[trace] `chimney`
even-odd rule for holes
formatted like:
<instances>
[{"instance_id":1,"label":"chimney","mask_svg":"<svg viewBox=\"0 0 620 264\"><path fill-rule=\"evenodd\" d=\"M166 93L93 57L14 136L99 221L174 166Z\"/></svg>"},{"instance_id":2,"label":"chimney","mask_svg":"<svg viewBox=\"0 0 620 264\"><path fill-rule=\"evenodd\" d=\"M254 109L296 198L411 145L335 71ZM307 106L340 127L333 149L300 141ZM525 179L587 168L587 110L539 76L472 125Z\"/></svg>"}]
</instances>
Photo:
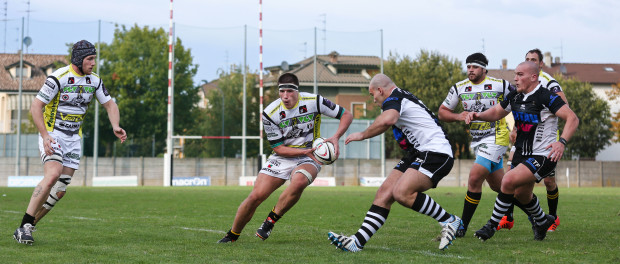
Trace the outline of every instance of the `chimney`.
<instances>
[{"instance_id":1,"label":"chimney","mask_svg":"<svg viewBox=\"0 0 620 264\"><path fill-rule=\"evenodd\" d=\"M330 63L335 64L338 62L338 58L339 54L335 51L331 51L333 52L329 53Z\"/></svg>"},{"instance_id":2,"label":"chimney","mask_svg":"<svg viewBox=\"0 0 620 264\"><path fill-rule=\"evenodd\" d=\"M502 59L502 68L503 70L507 70L507 59Z\"/></svg>"},{"instance_id":3,"label":"chimney","mask_svg":"<svg viewBox=\"0 0 620 264\"><path fill-rule=\"evenodd\" d=\"M545 66L547 67L551 67L552 65L552 59L551 52L545 52L544 54L543 61Z\"/></svg>"},{"instance_id":4,"label":"chimney","mask_svg":"<svg viewBox=\"0 0 620 264\"><path fill-rule=\"evenodd\" d=\"M560 57L555 57L554 60L554 64L561 64Z\"/></svg>"}]
</instances>

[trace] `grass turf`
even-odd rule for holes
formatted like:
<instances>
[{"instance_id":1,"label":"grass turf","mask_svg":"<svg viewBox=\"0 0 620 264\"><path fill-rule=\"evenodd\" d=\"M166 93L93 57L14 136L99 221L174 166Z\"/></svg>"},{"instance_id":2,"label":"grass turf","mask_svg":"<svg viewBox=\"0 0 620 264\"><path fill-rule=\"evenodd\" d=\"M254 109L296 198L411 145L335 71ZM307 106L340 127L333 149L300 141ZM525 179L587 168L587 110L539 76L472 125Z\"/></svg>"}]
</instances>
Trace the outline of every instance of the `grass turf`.
<instances>
[{"instance_id":1,"label":"grass turf","mask_svg":"<svg viewBox=\"0 0 620 264\"><path fill-rule=\"evenodd\" d=\"M253 235L276 202L282 188L277 191L259 207L237 242L230 244L216 244L231 226L237 207L250 191L250 187L152 187L116 188L72 187L57 207L42 220L33 236L36 242L31 246L16 243L11 236L20 222L33 189L0 187L0 238L0 258L2 263L250 263L258 262L281 263L408 263L416 262L461 263L512 263L516 262L537 263L549 262L562 263L620 263L620 188L560 188L559 212L561 224L556 232L550 233L543 242L535 241L526 216L516 208L515 227L509 231L498 231L491 240L483 242L473 237L473 233L483 225L490 216L496 194L489 189L484 189L482 198L465 238L458 239L445 251L437 250L439 242L433 241L441 229L434 219L394 204L385 226L367 243L363 251L358 253L343 252L330 245L326 233L332 231L349 235L357 231L373 199L377 188L359 187L313 187L307 189L298 204L277 223L270 238L264 241ZM461 215L466 189L457 187L441 187L427 193L450 213ZM547 211L545 188L535 188L543 209Z\"/></svg>"}]
</instances>

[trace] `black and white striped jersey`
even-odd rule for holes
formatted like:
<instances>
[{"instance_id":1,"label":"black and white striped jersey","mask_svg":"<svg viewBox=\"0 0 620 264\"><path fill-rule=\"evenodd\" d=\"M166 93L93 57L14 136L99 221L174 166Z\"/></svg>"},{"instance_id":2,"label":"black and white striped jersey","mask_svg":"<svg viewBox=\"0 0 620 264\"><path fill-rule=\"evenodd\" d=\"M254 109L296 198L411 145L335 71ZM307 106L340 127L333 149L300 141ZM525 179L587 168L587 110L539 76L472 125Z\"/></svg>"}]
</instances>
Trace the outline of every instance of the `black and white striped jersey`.
<instances>
[{"instance_id":1,"label":"black and white striped jersey","mask_svg":"<svg viewBox=\"0 0 620 264\"><path fill-rule=\"evenodd\" d=\"M452 150L445 132L439 123L437 117L425 106L423 102L414 95L409 92L396 87L389 97L385 99L382 105L382 111L393 109L398 111L400 115L399 120L392 126L395 139L399 144L402 149L412 152L419 151L429 151L447 154L452 157Z\"/></svg>"},{"instance_id":2,"label":"black and white striped jersey","mask_svg":"<svg viewBox=\"0 0 620 264\"><path fill-rule=\"evenodd\" d=\"M516 150L525 156L532 155L536 155L547 156L551 150L546 147L557 140L558 126L558 118L555 114L565 103L559 96L546 89L542 89L540 83L534 90L526 94L511 91L507 96L505 101L499 102L506 112L512 111L515 121L515 126L517 129L517 136L515 144Z\"/></svg>"}]
</instances>

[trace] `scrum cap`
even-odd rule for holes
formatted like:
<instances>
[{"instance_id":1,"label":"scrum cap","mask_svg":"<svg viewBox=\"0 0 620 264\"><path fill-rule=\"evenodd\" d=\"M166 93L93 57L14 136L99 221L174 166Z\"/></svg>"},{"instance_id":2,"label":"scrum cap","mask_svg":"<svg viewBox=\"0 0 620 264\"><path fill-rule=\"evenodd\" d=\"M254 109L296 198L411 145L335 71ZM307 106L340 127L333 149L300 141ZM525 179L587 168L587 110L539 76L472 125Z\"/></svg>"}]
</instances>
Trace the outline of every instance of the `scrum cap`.
<instances>
[{"instance_id":1,"label":"scrum cap","mask_svg":"<svg viewBox=\"0 0 620 264\"><path fill-rule=\"evenodd\" d=\"M95 46L91 43L86 40L81 40L73 45L71 57L71 63L75 65L82 71L82 66L84 58L91 55L95 55L97 54Z\"/></svg>"}]
</instances>

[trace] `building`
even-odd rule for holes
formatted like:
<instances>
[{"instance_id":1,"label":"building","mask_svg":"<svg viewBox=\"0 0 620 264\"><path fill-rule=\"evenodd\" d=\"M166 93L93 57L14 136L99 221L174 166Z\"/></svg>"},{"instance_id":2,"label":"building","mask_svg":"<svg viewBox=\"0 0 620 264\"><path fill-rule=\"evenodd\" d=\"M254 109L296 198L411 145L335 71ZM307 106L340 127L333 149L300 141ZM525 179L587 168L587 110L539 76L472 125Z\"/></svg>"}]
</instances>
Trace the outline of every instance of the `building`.
<instances>
[{"instance_id":1,"label":"building","mask_svg":"<svg viewBox=\"0 0 620 264\"><path fill-rule=\"evenodd\" d=\"M381 59L376 56L358 56L340 55L338 52L334 51L326 55L318 55L316 59L317 63L316 68L316 81L318 89L318 93L327 98L351 111L356 119L364 116L366 110L373 107L366 104L370 97L362 92L367 90L372 76L380 72ZM315 80L314 56L292 64L285 62L278 66L272 66L264 69L269 73L264 79L264 87L275 87L279 76L287 71L294 74L299 78L300 84L300 91L307 92L313 92Z\"/></svg>"},{"instance_id":2,"label":"building","mask_svg":"<svg viewBox=\"0 0 620 264\"><path fill-rule=\"evenodd\" d=\"M0 133L15 133L17 126L18 108L19 102L18 98L20 75L20 54L14 54L0 53L0 84ZM24 54L23 58L22 85L22 121L28 120L28 115L31 104L45 80L54 70L67 65L66 55L30 54Z\"/></svg>"},{"instance_id":3,"label":"building","mask_svg":"<svg viewBox=\"0 0 620 264\"><path fill-rule=\"evenodd\" d=\"M614 86L620 83L620 64L570 63L562 63L557 56L552 62L551 53L546 52L543 59L544 65L543 70L553 76L557 75L561 75L566 78L574 78L582 82L586 82L591 84L593 88L593 92L599 97L607 101L610 107L610 111L612 115L620 111L620 100L610 100L607 93L612 90ZM613 143L598 154L595 160L606 161L620 161L620 144ZM507 69L507 63L504 59L502 69L490 69L487 75L507 80L514 84L514 69ZM569 102L576 99L568 98Z\"/></svg>"}]
</instances>

